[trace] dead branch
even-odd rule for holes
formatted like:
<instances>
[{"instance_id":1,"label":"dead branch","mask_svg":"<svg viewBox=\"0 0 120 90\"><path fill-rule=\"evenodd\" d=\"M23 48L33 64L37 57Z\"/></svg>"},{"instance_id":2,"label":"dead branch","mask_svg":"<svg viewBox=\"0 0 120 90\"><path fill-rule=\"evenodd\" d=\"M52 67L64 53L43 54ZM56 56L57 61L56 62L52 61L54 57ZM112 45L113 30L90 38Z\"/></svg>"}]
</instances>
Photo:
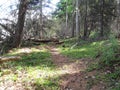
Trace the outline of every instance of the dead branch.
<instances>
[{"instance_id":1,"label":"dead branch","mask_svg":"<svg viewBox=\"0 0 120 90\"><path fill-rule=\"evenodd\" d=\"M0 19L0 20L4 20L10 22L15 26L16 26L16 23L12 20L6 19L8 18L2 18L4 19Z\"/></svg>"},{"instance_id":2,"label":"dead branch","mask_svg":"<svg viewBox=\"0 0 120 90\"><path fill-rule=\"evenodd\" d=\"M13 31L7 26L1 23L0 24L1 28L2 27L8 32L12 35L13 35Z\"/></svg>"}]
</instances>

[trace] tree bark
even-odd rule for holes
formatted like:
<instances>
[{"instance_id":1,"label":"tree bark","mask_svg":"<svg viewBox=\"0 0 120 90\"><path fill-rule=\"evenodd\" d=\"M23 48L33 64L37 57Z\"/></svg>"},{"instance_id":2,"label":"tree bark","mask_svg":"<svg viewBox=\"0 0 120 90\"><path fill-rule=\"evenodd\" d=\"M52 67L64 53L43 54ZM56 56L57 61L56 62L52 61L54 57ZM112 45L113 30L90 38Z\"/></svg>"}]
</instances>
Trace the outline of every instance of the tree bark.
<instances>
[{"instance_id":1,"label":"tree bark","mask_svg":"<svg viewBox=\"0 0 120 90\"><path fill-rule=\"evenodd\" d=\"M104 12L103 13L104 9L104 0L101 1L101 0L100 1L100 36L103 37L104 35L104 22L103 18L104 20L104 14L103 16Z\"/></svg>"},{"instance_id":2,"label":"tree bark","mask_svg":"<svg viewBox=\"0 0 120 90\"><path fill-rule=\"evenodd\" d=\"M72 18L72 22L71 25L72 23L71 33L71 37L75 37L75 11L73 9ZM75 7L75 1L73 1L72 4L73 7Z\"/></svg>"},{"instance_id":3,"label":"tree bark","mask_svg":"<svg viewBox=\"0 0 120 90\"><path fill-rule=\"evenodd\" d=\"M74 37L75 35L74 31L75 29L75 25L74 27L75 23L75 19L74 21L75 16L73 12L72 17L72 26L71 37Z\"/></svg>"},{"instance_id":4,"label":"tree bark","mask_svg":"<svg viewBox=\"0 0 120 90\"><path fill-rule=\"evenodd\" d=\"M67 0L66 1L66 32L68 29L68 17L67 6L68 5L67 2L68 4Z\"/></svg>"},{"instance_id":5,"label":"tree bark","mask_svg":"<svg viewBox=\"0 0 120 90\"><path fill-rule=\"evenodd\" d=\"M76 0L76 32L77 42L79 42L80 35L79 26L80 25L79 20L79 7L78 0Z\"/></svg>"},{"instance_id":6,"label":"tree bark","mask_svg":"<svg viewBox=\"0 0 120 90\"><path fill-rule=\"evenodd\" d=\"M85 16L84 21L85 19L84 24L84 34L83 38L86 39L87 37L88 30L87 23L87 13L88 7L87 9L88 3L88 2L89 1L85 0Z\"/></svg>"},{"instance_id":7,"label":"tree bark","mask_svg":"<svg viewBox=\"0 0 120 90\"><path fill-rule=\"evenodd\" d=\"M28 1L26 0L20 0L19 10L18 15L17 27L16 27L14 39L13 46L14 48L19 47L21 43L23 30L24 26L25 18L27 9Z\"/></svg>"},{"instance_id":8,"label":"tree bark","mask_svg":"<svg viewBox=\"0 0 120 90\"><path fill-rule=\"evenodd\" d=\"M43 0L40 0L40 39L44 38L43 37L43 18L42 15L43 17L42 5Z\"/></svg>"},{"instance_id":9,"label":"tree bark","mask_svg":"<svg viewBox=\"0 0 120 90\"><path fill-rule=\"evenodd\" d=\"M120 31L120 0L119 0L117 4L117 30ZM120 34L120 33L117 34L119 34L118 37Z\"/></svg>"}]
</instances>

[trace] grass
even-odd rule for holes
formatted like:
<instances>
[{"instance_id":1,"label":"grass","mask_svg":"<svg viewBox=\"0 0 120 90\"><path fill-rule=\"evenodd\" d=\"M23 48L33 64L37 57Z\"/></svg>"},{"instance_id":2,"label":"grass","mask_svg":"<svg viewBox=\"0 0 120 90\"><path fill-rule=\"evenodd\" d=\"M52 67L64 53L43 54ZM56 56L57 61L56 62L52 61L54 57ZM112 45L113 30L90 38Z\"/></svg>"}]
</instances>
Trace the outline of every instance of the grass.
<instances>
[{"instance_id":1,"label":"grass","mask_svg":"<svg viewBox=\"0 0 120 90\"><path fill-rule=\"evenodd\" d=\"M0 74L1 78L0 79L0 83L3 82L10 82L8 81L12 80L12 82L17 82L21 81L19 82L26 85L25 86L26 90L34 90L33 87L35 87L35 90L60 90L59 86L59 82L60 76L64 75L65 73L64 71L60 70L57 69L52 60L50 52L43 47L45 46L41 46L37 47L33 47L27 48L15 49L9 53L3 56L21 56L22 58L21 60L17 61L4 63L0 65ZM73 48L71 48L75 43L76 42L75 38L71 39L67 39L64 41L64 45L59 46L59 49L62 54L67 56L73 59L90 58L94 59L95 62L95 63L91 65L92 66L88 68L88 71L92 71L94 69L98 67L98 64L94 58L95 58L96 55L104 49L104 45L108 44L108 42L104 41L90 42L92 43L85 41L80 41L80 45ZM120 83L119 81L120 77L119 76L120 72L120 68L117 67L113 73L104 74L102 75L100 74L96 75L96 79L99 79L96 81L104 81L110 84L110 89L107 90L119 90L120 88ZM114 79L118 80L113 82ZM104 51L106 52L105 49ZM102 73L104 73L103 71ZM26 84L27 82L27 86ZM90 82L91 84L91 81Z\"/></svg>"},{"instance_id":2,"label":"grass","mask_svg":"<svg viewBox=\"0 0 120 90\"><path fill-rule=\"evenodd\" d=\"M71 49L72 45L76 43L73 42L75 42L75 39L69 39L71 40L66 40L64 44L65 47L62 47L62 46L59 48L61 53L62 53L62 54L74 59L87 58L94 58L99 51L101 47L102 49L102 44L106 41L101 41L89 43L86 41L80 41L81 45L83 42L83 45L76 46L76 47ZM71 43L72 41L73 43Z\"/></svg>"},{"instance_id":3,"label":"grass","mask_svg":"<svg viewBox=\"0 0 120 90\"><path fill-rule=\"evenodd\" d=\"M120 69L118 65L119 63L120 58L116 59L115 61L115 55L114 53L119 53L118 45L116 40L113 38L109 40L108 40L93 42L81 41L80 42L81 45L75 47L71 49L72 45L75 44L75 39L65 40L64 47L62 46L59 47L60 52L64 55L69 57L73 59L87 58L91 58L94 59L94 62L90 64L90 65L87 69L87 71L99 70L100 71L98 77L100 78L96 81L102 81L106 83L107 85L108 90L120 90ZM113 72L108 73L109 70L107 70L108 66L111 66L108 64L112 61L114 61L114 63L112 63L113 67L114 67ZM95 60L96 55L100 54L99 55L101 56L99 56L100 60ZM112 67L109 67L109 69L112 69ZM117 63L115 62L117 60ZM115 66L116 65L118 66ZM101 67L103 68L100 68Z\"/></svg>"},{"instance_id":4,"label":"grass","mask_svg":"<svg viewBox=\"0 0 120 90\"><path fill-rule=\"evenodd\" d=\"M15 56L23 54L22 55L22 59L18 61L10 62L4 63L0 65L1 69L0 71L0 75L2 78L1 77L0 82L2 82L7 81L5 82L12 80L14 82L22 81L20 82L23 83L30 83L24 87L26 87L26 89L33 90L33 85L36 89L37 90L44 90L42 89L49 90L59 90L58 83L59 78L58 76L58 72L56 71L56 67L53 63L51 59L51 55L48 51L43 48L41 50L33 48L30 49L33 50L29 53L27 53L27 54L20 51L22 49L17 49L10 53L4 56L13 56L13 55Z\"/></svg>"}]
</instances>

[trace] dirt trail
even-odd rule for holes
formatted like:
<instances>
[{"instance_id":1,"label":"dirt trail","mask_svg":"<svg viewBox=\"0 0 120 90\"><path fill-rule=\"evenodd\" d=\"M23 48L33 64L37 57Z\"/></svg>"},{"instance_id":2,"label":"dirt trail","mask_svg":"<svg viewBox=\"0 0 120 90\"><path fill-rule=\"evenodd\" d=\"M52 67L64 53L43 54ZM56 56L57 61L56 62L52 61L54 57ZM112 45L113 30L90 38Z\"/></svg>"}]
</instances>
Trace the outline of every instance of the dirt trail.
<instances>
[{"instance_id":1,"label":"dirt trail","mask_svg":"<svg viewBox=\"0 0 120 90\"><path fill-rule=\"evenodd\" d=\"M53 61L56 66L57 66L56 69L57 70L61 72L59 76L60 76L59 84L60 88L60 90L106 90L103 86L105 85L101 84L97 84L97 86L94 81L96 78L94 76L96 72L97 71L90 72L86 72L86 69L89 62L91 62L91 60L89 59L84 58L82 59L76 60L72 60L69 58L60 54L59 50L54 46L50 46L51 45L43 47L45 48L51 52L52 58ZM32 89L35 87L31 85L34 83L30 82L26 83L21 82L22 78L27 77L25 76L27 72L21 72L20 77L19 76L20 81L18 82L11 81L9 82L3 82L2 87L0 87L0 90L35 90L37 89ZM25 88L27 85L30 86L32 87L33 88L31 89L25 89ZM39 48L41 47L36 47ZM41 88L40 90L42 90ZM94 84L96 85L93 85Z\"/></svg>"},{"instance_id":2,"label":"dirt trail","mask_svg":"<svg viewBox=\"0 0 120 90\"><path fill-rule=\"evenodd\" d=\"M60 69L64 71L64 73L60 78L60 86L61 90L104 90L104 88L100 85L102 84L92 86L93 82L94 84L93 79L95 79L95 77L93 75L97 72L86 72L87 65L90 61L90 59L84 59L74 60L70 60L68 57L61 55L59 51L56 47L52 46L46 46L46 48L50 51L52 55L52 59L54 62L58 67Z\"/></svg>"}]
</instances>

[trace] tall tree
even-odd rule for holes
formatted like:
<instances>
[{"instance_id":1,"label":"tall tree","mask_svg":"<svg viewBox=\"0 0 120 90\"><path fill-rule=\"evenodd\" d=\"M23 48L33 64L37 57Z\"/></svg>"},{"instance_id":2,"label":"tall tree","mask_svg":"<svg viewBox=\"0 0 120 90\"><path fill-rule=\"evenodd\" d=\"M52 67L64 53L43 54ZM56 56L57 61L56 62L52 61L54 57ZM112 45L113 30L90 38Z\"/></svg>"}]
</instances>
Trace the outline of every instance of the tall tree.
<instances>
[{"instance_id":1,"label":"tall tree","mask_svg":"<svg viewBox=\"0 0 120 90\"><path fill-rule=\"evenodd\" d=\"M120 0L118 0L117 3L117 30L120 31ZM119 38L120 36L120 32L118 36Z\"/></svg>"},{"instance_id":2,"label":"tall tree","mask_svg":"<svg viewBox=\"0 0 120 90\"><path fill-rule=\"evenodd\" d=\"M103 0L99 0L100 6L100 36L103 37L104 33L104 20L103 22L104 19L104 15L103 17L104 13L104 5L105 1Z\"/></svg>"},{"instance_id":3,"label":"tall tree","mask_svg":"<svg viewBox=\"0 0 120 90\"><path fill-rule=\"evenodd\" d=\"M13 45L13 47L19 47L21 43L22 35L24 26L25 18L26 13L28 4L28 0L20 0L19 10L18 15L18 19L16 28L15 33Z\"/></svg>"},{"instance_id":4,"label":"tall tree","mask_svg":"<svg viewBox=\"0 0 120 90\"><path fill-rule=\"evenodd\" d=\"M68 0L66 0L66 32L68 29L68 9L67 11L68 5Z\"/></svg>"},{"instance_id":5,"label":"tall tree","mask_svg":"<svg viewBox=\"0 0 120 90\"><path fill-rule=\"evenodd\" d=\"M40 37L42 40L43 36L43 13L42 8L43 10L42 6L43 0L40 0Z\"/></svg>"},{"instance_id":6,"label":"tall tree","mask_svg":"<svg viewBox=\"0 0 120 90\"><path fill-rule=\"evenodd\" d=\"M78 0L76 0L76 32L77 42L78 42L80 37L79 24L79 5Z\"/></svg>"},{"instance_id":7,"label":"tall tree","mask_svg":"<svg viewBox=\"0 0 120 90\"><path fill-rule=\"evenodd\" d=\"M87 20L88 8L88 0L83 1L85 2L85 10L84 23L84 33L83 38L86 39L88 35L87 32L88 34L88 24Z\"/></svg>"}]
</instances>

